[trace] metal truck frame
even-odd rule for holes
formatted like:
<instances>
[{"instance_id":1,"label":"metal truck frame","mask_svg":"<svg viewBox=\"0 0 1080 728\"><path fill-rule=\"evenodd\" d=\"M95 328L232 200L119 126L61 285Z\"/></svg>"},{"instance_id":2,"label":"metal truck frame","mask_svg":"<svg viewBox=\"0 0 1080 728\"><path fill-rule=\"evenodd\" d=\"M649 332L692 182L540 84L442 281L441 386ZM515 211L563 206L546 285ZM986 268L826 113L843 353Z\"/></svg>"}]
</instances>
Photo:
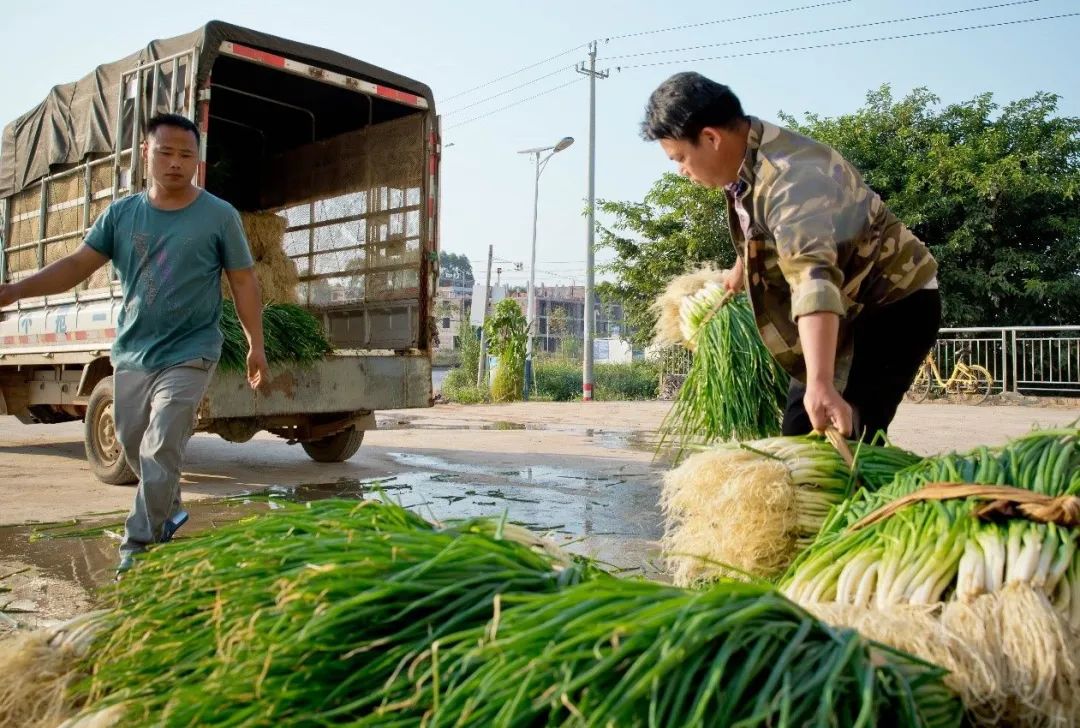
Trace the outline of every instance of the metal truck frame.
<instances>
[{"instance_id":1,"label":"metal truck frame","mask_svg":"<svg viewBox=\"0 0 1080 728\"><path fill-rule=\"evenodd\" d=\"M322 319L336 353L307 368L272 367L273 381L267 392L253 393L240 373L217 373L200 408L197 429L242 443L263 429L298 444L317 462L343 461L357 452L376 410L431 406L432 303L437 285L437 213L440 143L432 93L425 85L339 54L215 21L193 33L162 41L65 87L5 129L0 167L0 282L19 280L76 249L98 215L114 200L146 188L140 150L144 122L155 113L174 112L195 120L202 132L197 183L245 212L274 212L286 220L285 251L298 268L298 300ZM38 425L83 419L87 457L95 475L106 483L130 483L138 480L123 458L114 430L110 350L121 303L119 284L109 265L78 288L62 295L25 300L0 311L0 414ZM64 149L37 145L51 123L54 136L72 132Z\"/></svg>"}]
</instances>

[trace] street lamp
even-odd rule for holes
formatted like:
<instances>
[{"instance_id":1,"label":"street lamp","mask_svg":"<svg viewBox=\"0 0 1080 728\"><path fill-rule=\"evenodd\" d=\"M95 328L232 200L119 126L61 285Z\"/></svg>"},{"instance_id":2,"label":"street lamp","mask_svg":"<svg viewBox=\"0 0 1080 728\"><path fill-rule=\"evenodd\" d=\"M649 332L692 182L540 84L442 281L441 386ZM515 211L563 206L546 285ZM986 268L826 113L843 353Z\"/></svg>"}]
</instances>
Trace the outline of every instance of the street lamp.
<instances>
[{"instance_id":1,"label":"street lamp","mask_svg":"<svg viewBox=\"0 0 1080 728\"><path fill-rule=\"evenodd\" d=\"M528 400L532 375L533 342L534 334L533 328L535 321L535 274L539 181L541 173L550 159L553 155L566 149L574 143L573 137L564 137L554 145L521 150L518 154L531 154L535 158L534 203L530 273L528 286L526 312L527 324L527 334L524 386L524 398Z\"/></svg>"}]
</instances>

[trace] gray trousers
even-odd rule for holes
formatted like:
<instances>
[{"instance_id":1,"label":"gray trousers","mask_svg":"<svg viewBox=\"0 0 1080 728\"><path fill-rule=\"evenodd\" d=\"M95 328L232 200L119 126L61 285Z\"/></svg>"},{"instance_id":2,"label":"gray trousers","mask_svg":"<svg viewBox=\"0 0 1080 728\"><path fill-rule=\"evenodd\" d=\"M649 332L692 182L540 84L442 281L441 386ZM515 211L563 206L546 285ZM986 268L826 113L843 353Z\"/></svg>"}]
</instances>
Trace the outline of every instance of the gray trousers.
<instances>
[{"instance_id":1,"label":"gray trousers","mask_svg":"<svg viewBox=\"0 0 1080 728\"><path fill-rule=\"evenodd\" d=\"M126 523L124 540L119 548L122 554L143 551L150 544L160 541L164 522L182 508L179 482L185 447L194 430L198 407L206 391L215 363L205 359L196 359L168 368L154 371L118 370L114 373L114 416L117 435L128 463L140 479L133 506Z\"/></svg>"}]
</instances>

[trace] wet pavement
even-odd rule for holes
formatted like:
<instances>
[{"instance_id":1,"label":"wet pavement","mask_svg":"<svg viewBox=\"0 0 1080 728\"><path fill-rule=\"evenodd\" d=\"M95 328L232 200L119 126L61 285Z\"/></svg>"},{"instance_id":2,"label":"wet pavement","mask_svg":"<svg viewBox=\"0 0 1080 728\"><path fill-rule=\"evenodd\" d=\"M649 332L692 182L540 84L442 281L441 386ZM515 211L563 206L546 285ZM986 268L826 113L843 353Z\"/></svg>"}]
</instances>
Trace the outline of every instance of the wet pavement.
<instances>
[{"instance_id":1,"label":"wet pavement","mask_svg":"<svg viewBox=\"0 0 1080 728\"><path fill-rule=\"evenodd\" d=\"M342 478L334 482L276 486L230 497L189 501L185 505L192 519L177 535L177 541L217 526L280 508L281 501L306 502L330 498L388 498L434 521L480 516L504 518L545 536L571 552L599 560L614 570L659 576L657 539L662 535L656 506L657 488L663 467L646 461L612 462L597 475L585 467L550 465L501 466L459 462L423 452L388 451L383 455L392 473L368 479ZM94 607L94 593L113 578L125 512L115 511L54 523L0 527L0 633L18 627L46 626ZM600 447L626 448L635 437L635 433L589 432ZM491 429L521 429L510 424L492 423Z\"/></svg>"},{"instance_id":2,"label":"wet pavement","mask_svg":"<svg viewBox=\"0 0 1080 728\"><path fill-rule=\"evenodd\" d=\"M440 405L432 408L378 413L378 429L367 433L360 453L347 463L313 464L299 449L263 432L246 444L231 444L207 433L194 436L188 450L182 491L192 520L178 533L178 540L240 518L279 509L283 500L309 501L329 497L393 499L433 520L477 516L504 517L546 535L566 548L628 571L659 577L657 540L662 532L657 500L666 463L655 460L656 434L671 403L650 402L556 403L529 402L504 405ZM0 416L0 523L17 524L0 527L0 631L58 621L93 608L96 588L112 579L123 518L135 492L130 488L105 485L92 478L84 456L82 423L30 426ZM895 444L924 454L998 443L1038 426L1058 426L1075 420L1078 411L1014 407L985 408L904 403L892 432Z\"/></svg>"}]
</instances>

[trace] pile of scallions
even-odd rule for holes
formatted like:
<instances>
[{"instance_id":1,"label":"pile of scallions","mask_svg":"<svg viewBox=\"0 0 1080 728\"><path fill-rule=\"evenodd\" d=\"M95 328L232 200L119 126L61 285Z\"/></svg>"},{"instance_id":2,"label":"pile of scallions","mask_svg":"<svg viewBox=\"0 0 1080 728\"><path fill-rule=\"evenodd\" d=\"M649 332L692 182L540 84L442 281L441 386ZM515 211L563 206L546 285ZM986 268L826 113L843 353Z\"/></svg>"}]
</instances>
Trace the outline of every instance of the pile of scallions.
<instances>
[{"instance_id":1,"label":"pile of scallions","mask_svg":"<svg viewBox=\"0 0 1080 728\"><path fill-rule=\"evenodd\" d=\"M728 582L702 592L608 575L590 563L572 559L515 526L485 519L434 525L391 503L330 500L279 510L153 549L111 590L111 610L98 619L96 637L80 668L87 677L78 684L82 717L107 716L138 725L258 726L275 725L568 725L790 726L959 725L961 708L938 667L862 638L854 631L829 627L767 587Z\"/></svg>"}]
</instances>

